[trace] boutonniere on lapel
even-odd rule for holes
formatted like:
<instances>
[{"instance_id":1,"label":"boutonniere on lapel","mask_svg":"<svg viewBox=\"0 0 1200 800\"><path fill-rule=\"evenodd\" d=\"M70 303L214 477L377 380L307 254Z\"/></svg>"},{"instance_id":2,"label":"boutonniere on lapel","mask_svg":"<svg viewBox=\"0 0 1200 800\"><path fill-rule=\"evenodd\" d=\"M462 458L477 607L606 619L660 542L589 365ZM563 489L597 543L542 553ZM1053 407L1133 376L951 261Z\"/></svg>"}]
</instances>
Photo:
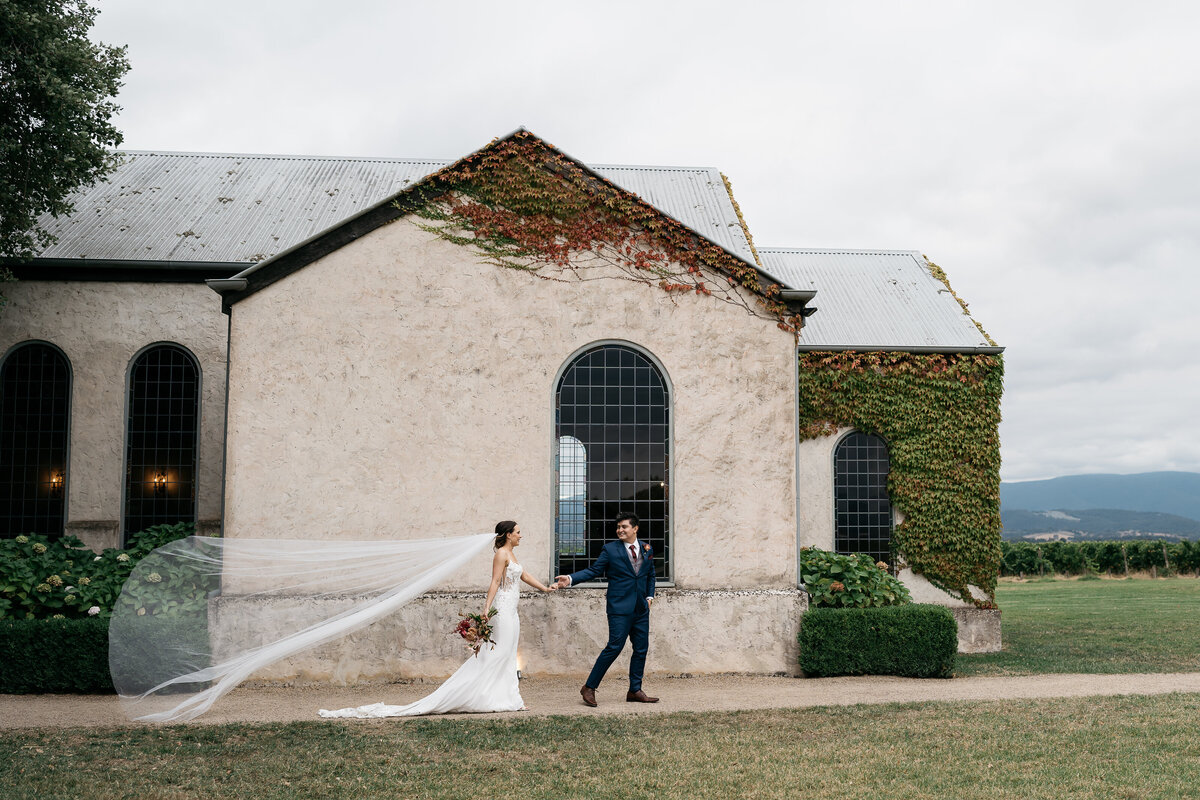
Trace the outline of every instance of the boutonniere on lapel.
<instances>
[{"instance_id":1,"label":"boutonniere on lapel","mask_svg":"<svg viewBox=\"0 0 1200 800\"><path fill-rule=\"evenodd\" d=\"M642 544L642 550L643 556L648 557L652 554L652 548L647 544Z\"/></svg>"}]
</instances>

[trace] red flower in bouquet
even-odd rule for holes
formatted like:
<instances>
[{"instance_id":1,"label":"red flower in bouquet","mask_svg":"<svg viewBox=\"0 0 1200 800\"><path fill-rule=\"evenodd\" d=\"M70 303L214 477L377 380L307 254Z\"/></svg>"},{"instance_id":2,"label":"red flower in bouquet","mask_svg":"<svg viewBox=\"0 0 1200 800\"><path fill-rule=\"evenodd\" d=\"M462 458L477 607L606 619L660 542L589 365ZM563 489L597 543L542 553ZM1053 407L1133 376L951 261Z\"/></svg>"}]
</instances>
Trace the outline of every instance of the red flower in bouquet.
<instances>
[{"instance_id":1,"label":"red flower in bouquet","mask_svg":"<svg viewBox=\"0 0 1200 800\"><path fill-rule=\"evenodd\" d=\"M498 612L493 608L485 615L470 613L460 614L461 619L453 631L466 641L468 647L476 656L483 644L490 644L494 649L495 645L491 638L492 628L490 621Z\"/></svg>"}]
</instances>

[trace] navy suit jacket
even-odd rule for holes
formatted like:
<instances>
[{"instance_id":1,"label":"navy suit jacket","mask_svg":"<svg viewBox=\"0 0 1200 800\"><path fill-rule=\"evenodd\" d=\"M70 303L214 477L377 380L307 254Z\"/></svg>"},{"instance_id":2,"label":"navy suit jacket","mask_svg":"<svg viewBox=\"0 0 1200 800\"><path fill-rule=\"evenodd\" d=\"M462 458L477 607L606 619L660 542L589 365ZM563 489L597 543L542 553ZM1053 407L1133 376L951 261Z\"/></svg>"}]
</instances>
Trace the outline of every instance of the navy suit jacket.
<instances>
[{"instance_id":1,"label":"navy suit jacket","mask_svg":"<svg viewBox=\"0 0 1200 800\"><path fill-rule=\"evenodd\" d=\"M603 576L608 578L606 597L606 613L610 616L634 615L648 609L646 598L653 597L655 589L655 572L651 548L639 539L638 546L641 552L639 568L635 574L628 552L628 546L619 540L606 543L599 557L591 566L570 575L572 586Z\"/></svg>"}]
</instances>

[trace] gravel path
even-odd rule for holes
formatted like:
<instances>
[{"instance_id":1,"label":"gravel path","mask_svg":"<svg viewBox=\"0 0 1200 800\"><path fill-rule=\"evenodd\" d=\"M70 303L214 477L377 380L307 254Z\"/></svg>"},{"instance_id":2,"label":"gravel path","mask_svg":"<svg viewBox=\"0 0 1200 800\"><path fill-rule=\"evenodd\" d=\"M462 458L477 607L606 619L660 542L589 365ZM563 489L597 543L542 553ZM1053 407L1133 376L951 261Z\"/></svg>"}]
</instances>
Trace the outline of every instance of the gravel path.
<instances>
[{"instance_id":1,"label":"gravel path","mask_svg":"<svg viewBox=\"0 0 1200 800\"><path fill-rule=\"evenodd\" d=\"M646 714L685 711L742 710L904 702L1069 697L1187 692L1200 693L1200 673L1088 675L1061 674L1008 677L969 677L946 680L926 680L879 676L810 679L764 676L709 676L681 678L649 677L645 689L662 700L651 705L624 702L625 684L619 679L608 679L598 692L598 708L584 707L578 693L580 678L526 678L521 690L529 711L483 715L446 715L489 719L552 715ZM192 724L317 721L317 709L355 706L380 701L398 705L416 699L432 690L433 683L349 687L243 687L232 692ZM127 721L116 697L103 695L0 695L0 729L18 728L141 725Z\"/></svg>"}]
</instances>

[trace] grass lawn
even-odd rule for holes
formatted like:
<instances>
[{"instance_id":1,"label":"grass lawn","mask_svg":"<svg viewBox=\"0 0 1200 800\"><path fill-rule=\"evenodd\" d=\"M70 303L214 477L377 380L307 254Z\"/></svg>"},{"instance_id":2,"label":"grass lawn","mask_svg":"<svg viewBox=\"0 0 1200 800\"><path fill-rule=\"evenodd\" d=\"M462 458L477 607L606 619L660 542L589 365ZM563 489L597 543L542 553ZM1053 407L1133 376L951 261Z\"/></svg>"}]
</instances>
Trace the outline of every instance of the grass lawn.
<instances>
[{"instance_id":1,"label":"grass lawn","mask_svg":"<svg viewBox=\"0 0 1200 800\"><path fill-rule=\"evenodd\" d=\"M8 730L0 744L0 800L53 797L200 800L207 798L553 798L896 798L1194 798L1200 796L1200 693L1151 696L915 704L722 713L685 713L631 717L562 717L497 720L487 718L245 725ZM1200 670L1200 579L1043 581L1001 584L998 597L1003 612L1004 653L959 657L959 674L1100 673Z\"/></svg>"},{"instance_id":2,"label":"grass lawn","mask_svg":"<svg viewBox=\"0 0 1200 800\"><path fill-rule=\"evenodd\" d=\"M1156 798L1196 797L1200 781L1200 737L1194 733L1200 714L1200 694L1137 697L965 703L937 703L737 713L685 713L639 717L552 717L510 721L422 719L410 721L350 722L6 732L0 747L0 790L6 798L266 798L687 798Z\"/></svg>"},{"instance_id":3,"label":"grass lawn","mask_svg":"<svg viewBox=\"0 0 1200 800\"><path fill-rule=\"evenodd\" d=\"M1001 581L996 598L1002 611L1003 652L958 657L956 675L1006 675L1048 673L1115 673L1200 671L1200 579L1187 577L1170 579Z\"/></svg>"}]
</instances>

